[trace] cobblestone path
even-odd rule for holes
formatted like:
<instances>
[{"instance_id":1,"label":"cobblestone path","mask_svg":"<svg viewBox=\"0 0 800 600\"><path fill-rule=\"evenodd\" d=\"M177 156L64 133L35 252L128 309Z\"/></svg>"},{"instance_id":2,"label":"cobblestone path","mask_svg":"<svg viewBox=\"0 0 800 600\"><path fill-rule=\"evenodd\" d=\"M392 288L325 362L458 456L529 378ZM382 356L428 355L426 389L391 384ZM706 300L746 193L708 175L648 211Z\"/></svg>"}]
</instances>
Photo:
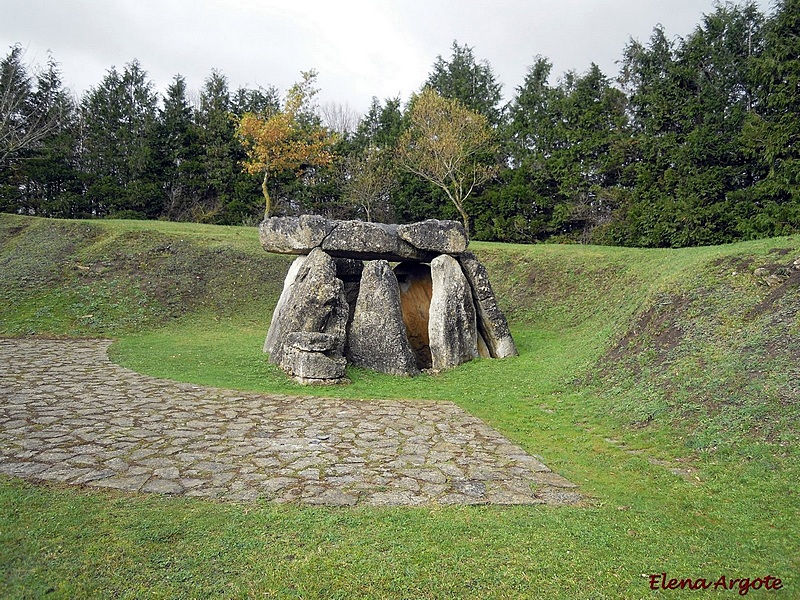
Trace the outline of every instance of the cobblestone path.
<instances>
[{"instance_id":1,"label":"cobblestone path","mask_svg":"<svg viewBox=\"0 0 800 600\"><path fill-rule=\"evenodd\" d=\"M259 499L322 505L519 504L562 504L580 501L575 486L477 419L450 402L344 400L258 394L202 387L144 376L115 365L107 357L108 340L0 339L0 473L35 480L122 490L243 501Z\"/></svg>"}]
</instances>

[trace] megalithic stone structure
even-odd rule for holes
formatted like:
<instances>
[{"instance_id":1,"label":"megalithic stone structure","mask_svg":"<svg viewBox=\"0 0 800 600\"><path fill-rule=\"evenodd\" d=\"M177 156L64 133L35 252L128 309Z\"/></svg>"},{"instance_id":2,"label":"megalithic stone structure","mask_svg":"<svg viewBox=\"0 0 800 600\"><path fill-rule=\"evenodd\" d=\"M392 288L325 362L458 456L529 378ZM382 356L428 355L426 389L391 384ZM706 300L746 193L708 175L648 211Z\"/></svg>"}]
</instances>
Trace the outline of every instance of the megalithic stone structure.
<instances>
[{"instance_id":1,"label":"megalithic stone structure","mask_svg":"<svg viewBox=\"0 0 800 600\"><path fill-rule=\"evenodd\" d=\"M289 269L280 299L274 311L264 347L271 360L303 384L326 384L346 382L345 367L348 363L385 373L412 376L423 370L438 371L451 368L480 356L502 358L518 354L506 320L497 303L485 268L467 248L468 240L462 225L454 221L429 220L411 224L391 225L358 221L335 221L311 214L298 217L273 217L260 223L260 244L266 251L299 256ZM389 261L400 263L392 270Z\"/></svg>"}]
</instances>

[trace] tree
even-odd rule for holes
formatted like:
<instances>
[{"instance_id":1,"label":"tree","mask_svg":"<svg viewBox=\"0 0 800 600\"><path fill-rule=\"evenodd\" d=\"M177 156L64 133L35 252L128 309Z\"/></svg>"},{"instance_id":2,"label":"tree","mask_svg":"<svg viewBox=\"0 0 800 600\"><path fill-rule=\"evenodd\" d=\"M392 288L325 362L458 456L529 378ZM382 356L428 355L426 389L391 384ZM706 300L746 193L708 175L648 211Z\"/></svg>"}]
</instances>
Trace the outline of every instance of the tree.
<instances>
[{"instance_id":1,"label":"tree","mask_svg":"<svg viewBox=\"0 0 800 600\"><path fill-rule=\"evenodd\" d=\"M146 218L157 218L163 205L157 169L157 145L156 141L157 99L153 86L139 62L135 60L125 66L122 75L113 66L99 85L84 96L81 109L83 125L81 165L88 181L87 195L92 203L92 213L98 216L113 214Z\"/></svg>"},{"instance_id":2,"label":"tree","mask_svg":"<svg viewBox=\"0 0 800 600\"><path fill-rule=\"evenodd\" d=\"M187 98L187 90L184 78L178 74L168 88L159 117L158 128L158 149L161 166L164 203L160 217L172 220L190 220L203 195L205 182L202 162L203 152L199 138L199 131L193 119L193 109Z\"/></svg>"},{"instance_id":3,"label":"tree","mask_svg":"<svg viewBox=\"0 0 800 600\"><path fill-rule=\"evenodd\" d=\"M355 131L359 122L359 116L357 112L346 103L328 102L321 107L322 121L328 130L335 133L339 136L345 138L350 137Z\"/></svg>"},{"instance_id":4,"label":"tree","mask_svg":"<svg viewBox=\"0 0 800 600\"><path fill-rule=\"evenodd\" d=\"M443 191L452 202L461 216L468 236L470 229L470 220L463 203L477 187L490 179L495 172L494 166L487 164L495 149L493 145L493 134L486 117L465 107L457 100L444 98L431 88L425 88L412 102L409 127L401 136L398 144L397 157L402 167L430 182Z\"/></svg>"},{"instance_id":5,"label":"tree","mask_svg":"<svg viewBox=\"0 0 800 600\"><path fill-rule=\"evenodd\" d=\"M247 112L240 117L235 133L244 147L248 158L242 163L246 173L263 175L262 191L265 201L265 218L271 216L273 206L268 187L269 176L287 171L299 173L308 168L328 166L333 157L330 149L334 141L334 136L322 126L314 113L312 101L317 92L314 86L316 75L314 71L302 72L302 81L295 84L288 90L283 110L270 114Z\"/></svg>"},{"instance_id":6,"label":"tree","mask_svg":"<svg viewBox=\"0 0 800 600\"><path fill-rule=\"evenodd\" d=\"M66 97L61 88L55 61L50 56L47 70L38 75L36 87L32 81L23 62L24 51L20 45L14 45L7 56L0 63L0 165L5 164L8 159L18 152L34 146L44 138L58 130L70 106Z\"/></svg>"},{"instance_id":7,"label":"tree","mask_svg":"<svg viewBox=\"0 0 800 600\"><path fill-rule=\"evenodd\" d=\"M384 218L388 216L390 195L396 183L393 171L389 162L385 157L386 151L374 147L361 154L354 154L347 157L344 161L345 176L344 193L344 200L350 203L363 212L366 221L372 221L374 217Z\"/></svg>"},{"instance_id":8,"label":"tree","mask_svg":"<svg viewBox=\"0 0 800 600\"><path fill-rule=\"evenodd\" d=\"M660 246L679 246L726 243L740 238L740 224L759 211L748 191L760 175L743 152L742 137L749 114L759 108L752 74L763 45L763 19L753 3L740 6L728 4L717 6L687 38L670 42L661 28L655 28L648 48L633 40L625 50L621 81L629 98L635 154L631 163L631 171L635 181L628 200L610 230L612 234L608 241L631 245Z\"/></svg>"},{"instance_id":9,"label":"tree","mask_svg":"<svg viewBox=\"0 0 800 600\"><path fill-rule=\"evenodd\" d=\"M227 77L214 69L206 79L201 93L199 106L194 117L199 130L199 140L204 152L201 158L206 182L201 202L195 205L193 220L197 221L218 222L222 219L227 206L234 201L236 196L237 162L243 158L243 153L235 138L235 127L233 119L233 107Z\"/></svg>"},{"instance_id":10,"label":"tree","mask_svg":"<svg viewBox=\"0 0 800 600\"><path fill-rule=\"evenodd\" d=\"M75 105L61 81L58 66L52 56L48 56L47 67L30 76L22 60L24 53L19 46L14 46L9 54L0 64L0 209L44 216L76 216L69 208L77 195L77 174L74 168L74 137ZM70 203L63 202L68 194Z\"/></svg>"},{"instance_id":11,"label":"tree","mask_svg":"<svg viewBox=\"0 0 800 600\"><path fill-rule=\"evenodd\" d=\"M620 189L626 164L626 152L629 136L627 129L626 102L624 94L613 87L594 63L584 75L567 72L556 87L548 85L551 63L540 56L528 73L510 106L506 138L510 161L515 171L513 178L506 176L509 185L516 189L514 195L500 191L499 196L516 199L509 206L508 220L516 231L526 229L536 239L552 235L561 235L586 242L596 227L609 219ZM518 202L527 186L529 207L519 207ZM524 215L529 222L521 222L518 215ZM508 211L495 211L498 217Z\"/></svg>"},{"instance_id":12,"label":"tree","mask_svg":"<svg viewBox=\"0 0 800 600\"><path fill-rule=\"evenodd\" d=\"M744 130L745 151L760 168L762 176L751 189L751 202L758 203L761 210L751 218L745 235L761 237L797 233L800 229L800 62L797 58L800 54L800 0L780 0L776 5L774 14L766 25L764 53L756 60L754 71L758 89L758 100L755 110L749 113Z\"/></svg>"},{"instance_id":13,"label":"tree","mask_svg":"<svg viewBox=\"0 0 800 600\"><path fill-rule=\"evenodd\" d=\"M477 62L472 48L466 45L460 46L455 40L452 45L452 55L449 61L445 61L440 54L436 60L425 84L446 98L458 100L467 108L485 116L490 124L494 126L500 124L501 116L500 103L502 99L501 84L497 83L490 65L487 61Z\"/></svg>"}]
</instances>

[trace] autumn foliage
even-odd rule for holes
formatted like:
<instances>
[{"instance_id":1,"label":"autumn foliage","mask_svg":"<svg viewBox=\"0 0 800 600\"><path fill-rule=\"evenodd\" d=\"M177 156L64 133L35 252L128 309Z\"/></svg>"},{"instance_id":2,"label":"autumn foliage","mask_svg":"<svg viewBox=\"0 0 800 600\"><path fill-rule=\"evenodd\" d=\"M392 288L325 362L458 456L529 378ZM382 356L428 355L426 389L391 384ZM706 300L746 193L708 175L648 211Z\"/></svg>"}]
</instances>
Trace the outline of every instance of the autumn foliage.
<instances>
[{"instance_id":1,"label":"autumn foliage","mask_svg":"<svg viewBox=\"0 0 800 600\"><path fill-rule=\"evenodd\" d=\"M262 189L266 204L264 217L269 217L272 211L271 200L267 188L269 176L286 171L293 171L300 175L308 168L329 166L333 159L331 148L335 140L333 134L320 125L313 113L311 102L317 91L313 86L316 74L312 71L303 73L303 80L289 89L283 110L270 115L251 112L244 113L239 120L236 133L248 157L243 163L243 169L249 174L263 174Z\"/></svg>"}]
</instances>

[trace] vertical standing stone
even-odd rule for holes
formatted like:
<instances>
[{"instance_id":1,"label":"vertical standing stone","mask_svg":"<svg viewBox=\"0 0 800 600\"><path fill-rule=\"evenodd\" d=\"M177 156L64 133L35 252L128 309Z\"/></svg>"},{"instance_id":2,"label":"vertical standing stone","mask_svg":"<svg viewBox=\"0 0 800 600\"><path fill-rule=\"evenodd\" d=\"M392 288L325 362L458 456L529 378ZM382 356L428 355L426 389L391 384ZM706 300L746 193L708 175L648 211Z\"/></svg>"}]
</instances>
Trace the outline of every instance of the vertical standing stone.
<instances>
[{"instance_id":1,"label":"vertical standing stone","mask_svg":"<svg viewBox=\"0 0 800 600\"><path fill-rule=\"evenodd\" d=\"M358 299L349 333L348 358L352 364L385 373L399 375L414 375L418 373L416 359L409 345L401 313L399 288L397 280L387 261L383 260L367 261L363 270Z\"/></svg>"},{"instance_id":2,"label":"vertical standing stone","mask_svg":"<svg viewBox=\"0 0 800 600\"><path fill-rule=\"evenodd\" d=\"M463 363L478 357L476 318L471 289L457 261L448 255L440 255L431 262L432 296L429 313L429 338L433 370L443 370Z\"/></svg>"},{"instance_id":3,"label":"vertical standing stone","mask_svg":"<svg viewBox=\"0 0 800 600\"><path fill-rule=\"evenodd\" d=\"M343 282L336 277L336 267L332 258L319 249L313 249L299 268L282 311L276 318L273 327L277 329L270 337L274 338L270 353L270 361L285 367L284 362L284 354L288 348L287 341L289 334L296 332L327 333L336 341L328 354L332 358L343 355L349 309L345 296Z\"/></svg>"},{"instance_id":4,"label":"vertical standing stone","mask_svg":"<svg viewBox=\"0 0 800 600\"><path fill-rule=\"evenodd\" d=\"M282 320L281 316L286 309L288 300L291 295L293 286L299 272L307 257L306 255L301 255L296 258L290 267L284 282L283 289L272 315L270 326L267 335L264 346L263 351L267 353L272 353L274 349L276 341L280 334L280 324Z\"/></svg>"},{"instance_id":5,"label":"vertical standing stone","mask_svg":"<svg viewBox=\"0 0 800 600\"><path fill-rule=\"evenodd\" d=\"M492 358L502 358L510 356L516 356L518 352L510 332L506 318L498 306L495 295L492 289L486 269L471 252L464 252L459 258L462 267L473 293L477 310L477 319L478 329L483 338Z\"/></svg>"}]
</instances>

